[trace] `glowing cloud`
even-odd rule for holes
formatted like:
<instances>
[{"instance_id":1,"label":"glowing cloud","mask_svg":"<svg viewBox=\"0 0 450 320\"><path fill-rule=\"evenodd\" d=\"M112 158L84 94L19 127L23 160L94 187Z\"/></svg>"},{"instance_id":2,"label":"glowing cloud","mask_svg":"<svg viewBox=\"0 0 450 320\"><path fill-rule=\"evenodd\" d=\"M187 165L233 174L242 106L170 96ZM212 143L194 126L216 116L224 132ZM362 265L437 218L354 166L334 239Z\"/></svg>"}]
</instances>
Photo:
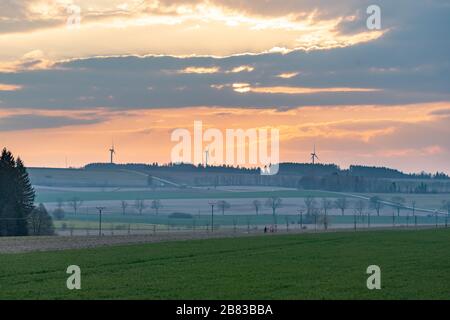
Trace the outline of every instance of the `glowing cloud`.
<instances>
[{"instance_id":1,"label":"glowing cloud","mask_svg":"<svg viewBox=\"0 0 450 320\"><path fill-rule=\"evenodd\" d=\"M230 73L235 73L246 72L250 72L254 71L255 68L251 66L245 65L241 66L239 66L234 68L230 71L227 72Z\"/></svg>"},{"instance_id":2,"label":"glowing cloud","mask_svg":"<svg viewBox=\"0 0 450 320\"><path fill-rule=\"evenodd\" d=\"M292 72L290 73L283 73L278 75L277 77L280 78L285 79L289 79L297 76L298 74L299 76L299 72Z\"/></svg>"},{"instance_id":3,"label":"glowing cloud","mask_svg":"<svg viewBox=\"0 0 450 320\"><path fill-rule=\"evenodd\" d=\"M178 72L178 73L185 74L212 74L220 72L220 68L218 67L188 67L184 69Z\"/></svg>"},{"instance_id":4,"label":"glowing cloud","mask_svg":"<svg viewBox=\"0 0 450 320\"><path fill-rule=\"evenodd\" d=\"M64 59L98 55L147 54L163 54L181 56L193 55L224 56L247 53L280 52L285 53L299 49L311 50L343 47L377 39L387 31L374 31L362 30L355 34L341 34L338 27L345 17L337 15L324 18L308 7L303 12L299 7L296 12L262 15L254 12L242 10L239 6L226 6L219 2L201 0L192 2L154 1L76 1L81 10L81 25L75 29L67 27L66 23L69 15L67 8L73 1L38 1L30 1L22 18L23 25L33 24L33 28L7 31L0 34L0 47L9 49L0 51L0 62L11 61L37 47L50 54L48 58L53 61ZM236 72L250 71L250 67Z\"/></svg>"},{"instance_id":5,"label":"glowing cloud","mask_svg":"<svg viewBox=\"0 0 450 320\"><path fill-rule=\"evenodd\" d=\"M22 88L22 86L18 85L4 84L0 83L0 91L14 91L21 90Z\"/></svg>"},{"instance_id":6,"label":"glowing cloud","mask_svg":"<svg viewBox=\"0 0 450 320\"><path fill-rule=\"evenodd\" d=\"M254 93L277 94L307 94L330 93L345 93L368 92L374 92L379 91L379 89L367 88L336 87L324 88L293 87L285 87L281 86L273 87L252 87L247 83L240 83L236 84L233 84L234 91L241 93L247 93L249 92Z\"/></svg>"}]
</instances>

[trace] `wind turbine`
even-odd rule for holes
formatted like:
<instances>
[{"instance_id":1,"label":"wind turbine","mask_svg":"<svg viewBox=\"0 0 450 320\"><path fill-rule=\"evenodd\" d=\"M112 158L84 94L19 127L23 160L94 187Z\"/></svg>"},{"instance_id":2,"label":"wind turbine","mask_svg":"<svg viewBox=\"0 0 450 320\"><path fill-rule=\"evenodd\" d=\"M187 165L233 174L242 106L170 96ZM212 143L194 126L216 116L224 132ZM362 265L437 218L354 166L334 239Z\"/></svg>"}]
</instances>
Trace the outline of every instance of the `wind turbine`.
<instances>
[{"instance_id":1,"label":"wind turbine","mask_svg":"<svg viewBox=\"0 0 450 320\"><path fill-rule=\"evenodd\" d=\"M318 161L319 159L316 153L316 147L314 144L314 148L313 153L311 153L312 164L314 165L315 163L316 158Z\"/></svg>"},{"instance_id":2,"label":"wind turbine","mask_svg":"<svg viewBox=\"0 0 450 320\"><path fill-rule=\"evenodd\" d=\"M205 167L209 166L208 165L209 152L208 148L205 152Z\"/></svg>"},{"instance_id":3,"label":"wind turbine","mask_svg":"<svg viewBox=\"0 0 450 320\"><path fill-rule=\"evenodd\" d=\"M115 151L114 143L112 143L112 146L110 150L109 148L110 156L110 162L111 164L115 163L113 161L113 157L116 152Z\"/></svg>"}]
</instances>

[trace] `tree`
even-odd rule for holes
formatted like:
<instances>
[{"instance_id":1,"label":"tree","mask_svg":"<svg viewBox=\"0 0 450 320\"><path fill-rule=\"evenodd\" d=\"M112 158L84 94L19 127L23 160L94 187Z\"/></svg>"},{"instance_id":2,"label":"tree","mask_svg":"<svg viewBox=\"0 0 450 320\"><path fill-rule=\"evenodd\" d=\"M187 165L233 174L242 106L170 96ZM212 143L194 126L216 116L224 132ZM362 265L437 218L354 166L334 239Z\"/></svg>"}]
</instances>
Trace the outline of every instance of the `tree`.
<instances>
[{"instance_id":1,"label":"tree","mask_svg":"<svg viewBox=\"0 0 450 320\"><path fill-rule=\"evenodd\" d=\"M345 211L348 207L348 202L346 197L341 197L336 200L334 204L337 209L341 210L342 216L346 215L345 214Z\"/></svg>"},{"instance_id":2,"label":"tree","mask_svg":"<svg viewBox=\"0 0 450 320\"><path fill-rule=\"evenodd\" d=\"M405 199L401 197L393 197L391 200L394 208L397 210L397 214L398 218L400 216L400 212L403 207L404 209Z\"/></svg>"},{"instance_id":3,"label":"tree","mask_svg":"<svg viewBox=\"0 0 450 320\"><path fill-rule=\"evenodd\" d=\"M83 203L83 201L76 197L75 197L71 199L70 199L67 204L71 209L73 209L75 215L77 215L78 210L80 209Z\"/></svg>"},{"instance_id":4,"label":"tree","mask_svg":"<svg viewBox=\"0 0 450 320\"><path fill-rule=\"evenodd\" d=\"M62 209L64 205L64 201L60 198L58 198L56 202L56 205L58 209Z\"/></svg>"},{"instance_id":5,"label":"tree","mask_svg":"<svg viewBox=\"0 0 450 320\"><path fill-rule=\"evenodd\" d=\"M65 216L65 212L63 209L64 202L63 201L61 198L58 198L57 201L56 207L57 206L53 211L52 214L54 219L57 220L63 220Z\"/></svg>"},{"instance_id":6,"label":"tree","mask_svg":"<svg viewBox=\"0 0 450 320\"><path fill-rule=\"evenodd\" d=\"M20 158L15 161L13 154L4 148L0 157L0 236L24 236L28 235L28 218L34 208L34 203L35 193L32 187L28 174L24 165Z\"/></svg>"},{"instance_id":7,"label":"tree","mask_svg":"<svg viewBox=\"0 0 450 320\"><path fill-rule=\"evenodd\" d=\"M29 222L28 226L30 235L40 236L45 235L54 235L54 227L52 219L48 213L44 205L41 203L39 206L34 208L28 218Z\"/></svg>"},{"instance_id":8,"label":"tree","mask_svg":"<svg viewBox=\"0 0 450 320\"><path fill-rule=\"evenodd\" d=\"M61 208L57 208L53 210L52 214L55 220L59 221L64 219L65 217L65 213L63 209Z\"/></svg>"},{"instance_id":9,"label":"tree","mask_svg":"<svg viewBox=\"0 0 450 320\"><path fill-rule=\"evenodd\" d=\"M355 206L355 212L361 217L363 215L364 211L366 208L366 204L364 200L360 199L361 200L356 201Z\"/></svg>"},{"instance_id":10,"label":"tree","mask_svg":"<svg viewBox=\"0 0 450 320\"><path fill-rule=\"evenodd\" d=\"M330 209L332 209L333 205L332 201L326 198L323 198L321 203L323 212L325 216L327 216Z\"/></svg>"},{"instance_id":11,"label":"tree","mask_svg":"<svg viewBox=\"0 0 450 320\"><path fill-rule=\"evenodd\" d=\"M259 213L260 207L261 209L262 203L258 200L254 200L252 203L253 208L255 209L256 215L260 214Z\"/></svg>"},{"instance_id":12,"label":"tree","mask_svg":"<svg viewBox=\"0 0 450 320\"><path fill-rule=\"evenodd\" d=\"M276 210L281 207L282 207L282 199L277 197L272 197L267 199L265 204L266 206L267 207L272 209L272 213L275 218L276 212Z\"/></svg>"},{"instance_id":13,"label":"tree","mask_svg":"<svg viewBox=\"0 0 450 320\"><path fill-rule=\"evenodd\" d=\"M412 200L411 203L413 215L414 218L415 216L417 202L414 200Z\"/></svg>"},{"instance_id":14,"label":"tree","mask_svg":"<svg viewBox=\"0 0 450 320\"><path fill-rule=\"evenodd\" d=\"M442 203L442 209L446 211L447 213L447 215L445 217L445 226L447 229L448 223L448 219L450 215L450 200L444 200Z\"/></svg>"},{"instance_id":15,"label":"tree","mask_svg":"<svg viewBox=\"0 0 450 320\"><path fill-rule=\"evenodd\" d=\"M128 206L128 202L123 200L121 202L122 214L125 215L126 215L126 210Z\"/></svg>"},{"instance_id":16,"label":"tree","mask_svg":"<svg viewBox=\"0 0 450 320\"><path fill-rule=\"evenodd\" d=\"M156 213L157 216L159 213L159 209L163 207L162 202L159 200L156 199L152 201L151 205L151 209L154 209Z\"/></svg>"},{"instance_id":17,"label":"tree","mask_svg":"<svg viewBox=\"0 0 450 320\"><path fill-rule=\"evenodd\" d=\"M226 201L222 200L217 202L218 209L222 211L222 215L226 214L225 213L225 210L230 208L232 206Z\"/></svg>"},{"instance_id":18,"label":"tree","mask_svg":"<svg viewBox=\"0 0 450 320\"><path fill-rule=\"evenodd\" d=\"M443 201L442 202L442 209L446 211L449 216L450 214L450 200L445 200Z\"/></svg>"},{"instance_id":19,"label":"tree","mask_svg":"<svg viewBox=\"0 0 450 320\"><path fill-rule=\"evenodd\" d=\"M309 196L305 198L304 201L307 211L307 215L310 216L314 210L316 206L316 201L314 197Z\"/></svg>"},{"instance_id":20,"label":"tree","mask_svg":"<svg viewBox=\"0 0 450 320\"><path fill-rule=\"evenodd\" d=\"M317 224L322 225L323 225L325 230L328 230L328 227L330 223L330 217L326 214L318 214L317 210L316 213L317 214L319 215L316 218Z\"/></svg>"},{"instance_id":21,"label":"tree","mask_svg":"<svg viewBox=\"0 0 450 320\"><path fill-rule=\"evenodd\" d=\"M145 200L140 199L136 199L138 200L135 200L135 202L134 206L139 213L139 215L142 215L142 213L147 207L146 202L145 204Z\"/></svg>"},{"instance_id":22,"label":"tree","mask_svg":"<svg viewBox=\"0 0 450 320\"><path fill-rule=\"evenodd\" d=\"M370 209L372 209L376 211L377 212L377 216L380 216L380 212L384 205L381 201L383 200L377 196L373 196L375 197L371 197L369 201L370 201Z\"/></svg>"}]
</instances>

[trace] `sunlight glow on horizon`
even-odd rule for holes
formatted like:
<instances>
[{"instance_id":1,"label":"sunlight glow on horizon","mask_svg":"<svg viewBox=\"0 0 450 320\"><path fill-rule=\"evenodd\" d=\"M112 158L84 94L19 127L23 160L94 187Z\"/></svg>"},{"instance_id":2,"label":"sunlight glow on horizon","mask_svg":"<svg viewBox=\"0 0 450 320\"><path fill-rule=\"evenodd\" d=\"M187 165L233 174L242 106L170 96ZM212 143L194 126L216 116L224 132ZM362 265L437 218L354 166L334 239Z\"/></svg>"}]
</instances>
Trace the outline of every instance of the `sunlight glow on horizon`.
<instances>
[{"instance_id":1,"label":"sunlight glow on horizon","mask_svg":"<svg viewBox=\"0 0 450 320\"><path fill-rule=\"evenodd\" d=\"M217 128L224 132L226 128L241 129L271 127L280 129L281 149L281 162L308 162L311 146L316 143L324 161L328 163L334 162L344 167L352 164L384 165L399 168L399 162L405 163L400 168L412 172L423 170L434 171L448 171L445 151L434 144L416 148L406 145L396 138L412 125L425 123L429 126L442 126L441 117L432 114L434 110L450 109L450 104L426 104L413 106L389 106L389 115L384 114L384 107L355 106L351 107L304 107L281 112L274 110L266 110L198 107L181 109L174 113L170 109L136 110L125 112L112 112L100 109L95 111L96 115L103 116L105 120L96 124L71 126L59 128L39 129L21 131L1 132L7 147L23 158L28 166L65 167L65 156L69 159L69 166L79 167L91 162L107 162L108 158L107 150L113 138L118 152L116 160L120 163L150 163L155 162L166 163L170 162L170 151L174 144L170 140L170 134L174 129L181 128L192 130L193 121L202 120L205 128ZM49 111L42 112L47 115L60 115L64 114L83 119L89 118L91 113L86 111ZM408 162L414 149L419 162ZM442 162L428 161L429 154L441 158ZM23 115L31 111L22 110ZM26 139L32 133L33 139Z\"/></svg>"}]
</instances>

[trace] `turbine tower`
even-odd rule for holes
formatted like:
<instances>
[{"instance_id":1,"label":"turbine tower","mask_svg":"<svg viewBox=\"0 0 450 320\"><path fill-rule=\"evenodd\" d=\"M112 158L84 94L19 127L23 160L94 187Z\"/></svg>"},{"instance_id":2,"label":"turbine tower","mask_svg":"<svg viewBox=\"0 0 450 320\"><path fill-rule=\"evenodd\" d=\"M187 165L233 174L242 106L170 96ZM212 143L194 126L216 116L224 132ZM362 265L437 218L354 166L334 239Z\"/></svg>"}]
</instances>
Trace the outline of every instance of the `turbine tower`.
<instances>
[{"instance_id":1,"label":"turbine tower","mask_svg":"<svg viewBox=\"0 0 450 320\"><path fill-rule=\"evenodd\" d=\"M205 167L209 166L208 165L209 152L208 148L205 152Z\"/></svg>"},{"instance_id":2,"label":"turbine tower","mask_svg":"<svg viewBox=\"0 0 450 320\"><path fill-rule=\"evenodd\" d=\"M314 148L313 153L311 153L312 164L314 165L315 163L316 158L318 161L319 159L316 153L316 147L314 144Z\"/></svg>"},{"instance_id":3,"label":"turbine tower","mask_svg":"<svg viewBox=\"0 0 450 320\"><path fill-rule=\"evenodd\" d=\"M116 153L115 150L114 143L112 143L112 147L109 149L110 155L110 164L111 164L115 163L113 161L114 154Z\"/></svg>"}]
</instances>

